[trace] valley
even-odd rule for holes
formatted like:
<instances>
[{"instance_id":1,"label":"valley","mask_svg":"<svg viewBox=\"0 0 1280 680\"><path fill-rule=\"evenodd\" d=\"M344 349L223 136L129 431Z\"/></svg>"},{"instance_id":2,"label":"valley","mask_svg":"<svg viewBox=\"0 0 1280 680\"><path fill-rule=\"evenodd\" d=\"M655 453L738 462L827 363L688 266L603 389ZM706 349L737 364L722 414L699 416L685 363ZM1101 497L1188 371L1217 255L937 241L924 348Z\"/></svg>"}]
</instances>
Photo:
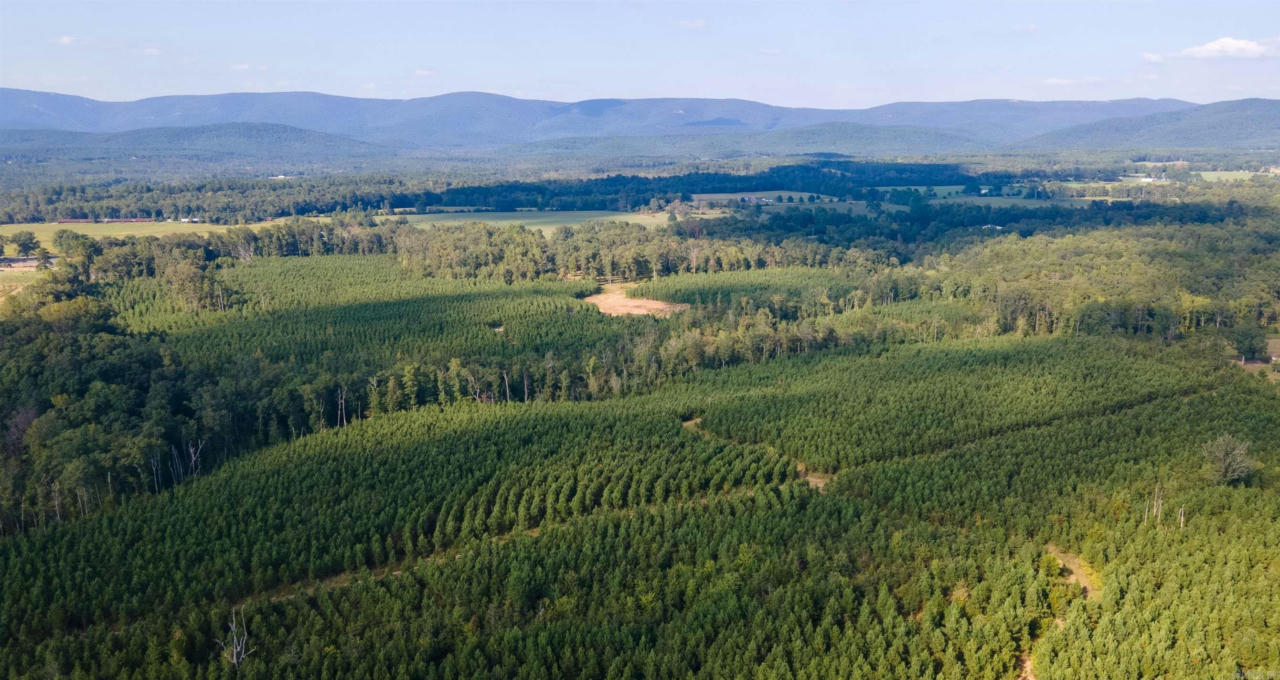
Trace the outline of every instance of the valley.
<instances>
[{"instance_id":1,"label":"valley","mask_svg":"<svg viewBox=\"0 0 1280 680\"><path fill-rule=\"evenodd\" d=\"M1280 94L1280 9L1260 0L1109 2L507 2L301 0L286 2L11 0L0 13L0 679L21 680L513 679L1018 680L1267 678L1280 674Z\"/></svg>"}]
</instances>

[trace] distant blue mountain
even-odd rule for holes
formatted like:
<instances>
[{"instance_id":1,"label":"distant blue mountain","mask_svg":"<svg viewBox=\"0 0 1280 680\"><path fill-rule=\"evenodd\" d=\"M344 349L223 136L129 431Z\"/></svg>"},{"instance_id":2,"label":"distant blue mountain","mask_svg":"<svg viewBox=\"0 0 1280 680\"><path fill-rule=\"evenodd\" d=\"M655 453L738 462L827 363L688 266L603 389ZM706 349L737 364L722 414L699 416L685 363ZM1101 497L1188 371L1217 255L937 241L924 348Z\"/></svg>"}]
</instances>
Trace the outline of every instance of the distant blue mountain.
<instances>
[{"instance_id":1,"label":"distant blue mountain","mask_svg":"<svg viewBox=\"0 0 1280 680\"><path fill-rule=\"evenodd\" d=\"M1192 108L1143 116L1108 119L1058 130L1026 140L1019 146L1040 149L1166 149L1183 148L1251 150L1280 150L1280 100L1246 99L1204 105Z\"/></svg>"},{"instance_id":2,"label":"distant blue mountain","mask_svg":"<svg viewBox=\"0 0 1280 680\"><path fill-rule=\"evenodd\" d=\"M485 149L557 139L588 137L628 137L762 133L832 123L931 129L988 144L1007 144L1067 127L1116 118L1186 110L1196 105L1178 100L1131 99L1105 102L988 100L930 103L899 103L859 110L832 110L780 107L737 99L603 99L569 103L521 99L484 93L466 92L406 100L363 99L302 92L169 96L126 102L107 102L68 95L0 88L0 129L52 129L99 133L163 127L188 127L235 123L269 123L311 130L401 149Z\"/></svg>"},{"instance_id":3,"label":"distant blue mountain","mask_svg":"<svg viewBox=\"0 0 1280 680\"><path fill-rule=\"evenodd\" d=\"M58 130L0 130L0 149L3 153L62 159L133 154L246 157L309 159L337 157L384 156L389 150L372 144L339 136L282 125L257 123L225 123L214 125L150 128L111 133L93 133Z\"/></svg>"},{"instance_id":4,"label":"distant blue mountain","mask_svg":"<svg viewBox=\"0 0 1280 680\"><path fill-rule=\"evenodd\" d=\"M693 159L832 153L847 156L878 157L900 155L922 155L982 151L987 145L971 137L948 130L906 126L885 126L854 123L831 122L801 127L759 132L725 132L720 134L688 135L581 137L560 138L502 148L501 153L514 156L577 156L591 158L625 158L654 157Z\"/></svg>"}]
</instances>

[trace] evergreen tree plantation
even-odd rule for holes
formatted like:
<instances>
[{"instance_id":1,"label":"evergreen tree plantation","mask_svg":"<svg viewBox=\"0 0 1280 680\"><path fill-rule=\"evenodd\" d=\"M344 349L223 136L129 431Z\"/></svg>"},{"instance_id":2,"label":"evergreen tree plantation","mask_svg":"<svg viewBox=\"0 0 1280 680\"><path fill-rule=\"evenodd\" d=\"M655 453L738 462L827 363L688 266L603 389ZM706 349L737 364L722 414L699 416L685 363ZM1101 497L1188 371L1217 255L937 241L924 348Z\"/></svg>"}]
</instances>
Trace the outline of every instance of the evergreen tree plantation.
<instances>
[{"instance_id":1,"label":"evergreen tree plantation","mask_svg":"<svg viewBox=\"0 0 1280 680\"><path fill-rule=\"evenodd\" d=\"M1280 372L1270 359L1280 341L1280 179L1261 175L1211 182L1180 173L1143 195L1121 195L1123 169L1103 158L1075 171L1026 156L1016 168L799 158L762 170L484 182L471 178L327 178L292 187L251 180L42 188L0 195L14 219L206 210L228 224L211 232L91 236L63 224L46 239L24 234L22 259L43 247L47 260L0 303L0 677L15 678L1122 678L1237 678L1280 673ZM432 224L428 209L450 206L621 209L621 217L547 229L460 220ZM622 314L593 297L608 286L665 314ZM229 226L243 217L287 217L263 226Z\"/></svg>"}]
</instances>

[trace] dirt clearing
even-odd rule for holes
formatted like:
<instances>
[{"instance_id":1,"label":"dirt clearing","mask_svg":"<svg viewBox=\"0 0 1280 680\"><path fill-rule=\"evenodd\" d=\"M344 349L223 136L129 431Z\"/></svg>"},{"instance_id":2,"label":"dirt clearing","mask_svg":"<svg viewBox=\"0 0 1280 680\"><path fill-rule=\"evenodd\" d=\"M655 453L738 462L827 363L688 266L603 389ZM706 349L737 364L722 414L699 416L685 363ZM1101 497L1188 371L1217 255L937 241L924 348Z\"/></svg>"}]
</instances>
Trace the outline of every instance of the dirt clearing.
<instances>
[{"instance_id":1,"label":"dirt clearing","mask_svg":"<svg viewBox=\"0 0 1280 680\"><path fill-rule=\"evenodd\" d=\"M797 463L797 470L801 480L822 493L826 493L825 486L835 475L824 473L820 473L809 471L803 463Z\"/></svg>"},{"instance_id":2,"label":"dirt clearing","mask_svg":"<svg viewBox=\"0 0 1280 680\"><path fill-rule=\"evenodd\" d=\"M690 305L681 303L670 303L657 300L626 297L626 291L637 284L603 284L601 293L587 297L583 301L597 306L603 314L611 316L638 315L650 315L665 318L676 312L688 309Z\"/></svg>"},{"instance_id":3,"label":"dirt clearing","mask_svg":"<svg viewBox=\"0 0 1280 680\"><path fill-rule=\"evenodd\" d=\"M1050 542L1045 546L1049 553L1062 564L1065 571L1064 575L1067 580L1080 586L1089 600L1097 600L1101 598L1101 585L1097 573L1079 556L1062 550Z\"/></svg>"}]
</instances>

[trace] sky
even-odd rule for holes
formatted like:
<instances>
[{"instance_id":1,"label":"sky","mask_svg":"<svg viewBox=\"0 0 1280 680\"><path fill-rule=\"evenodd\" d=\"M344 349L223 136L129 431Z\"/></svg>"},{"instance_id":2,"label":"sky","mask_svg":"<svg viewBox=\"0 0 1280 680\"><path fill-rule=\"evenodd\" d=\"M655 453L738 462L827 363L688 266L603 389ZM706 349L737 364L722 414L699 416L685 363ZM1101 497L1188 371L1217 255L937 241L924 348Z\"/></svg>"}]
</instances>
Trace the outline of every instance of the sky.
<instances>
[{"instance_id":1,"label":"sky","mask_svg":"<svg viewBox=\"0 0 1280 680\"><path fill-rule=\"evenodd\" d=\"M76 94L104 100L129 100L159 95L259 91L312 91L359 97L412 98L458 91L485 91L526 98L572 101L597 98L733 97L789 106L859 108L896 101L939 101L996 98L1040 100L1172 97L1198 102L1255 97L1280 98L1280 0L888 0L736 2L550 2L534 0L449 2L283 1L102 0L91 2L0 0L0 86Z\"/></svg>"}]
</instances>

